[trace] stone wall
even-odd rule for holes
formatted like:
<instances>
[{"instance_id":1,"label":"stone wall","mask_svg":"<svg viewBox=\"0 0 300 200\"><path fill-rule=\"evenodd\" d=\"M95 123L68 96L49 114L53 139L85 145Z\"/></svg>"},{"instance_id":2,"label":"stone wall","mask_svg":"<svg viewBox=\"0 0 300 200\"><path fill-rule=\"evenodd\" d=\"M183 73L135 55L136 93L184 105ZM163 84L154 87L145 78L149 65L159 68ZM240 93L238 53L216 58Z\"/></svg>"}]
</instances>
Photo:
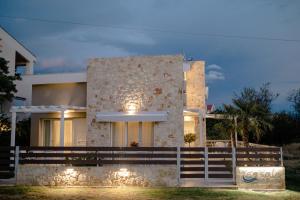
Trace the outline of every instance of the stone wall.
<instances>
[{"instance_id":1,"label":"stone wall","mask_svg":"<svg viewBox=\"0 0 300 200\"><path fill-rule=\"evenodd\" d=\"M206 113L206 96L205 73L205 63L202 61L197 61L193 62L190 62L190 70L186 72L186 97L185 104L184 104L187 109L194 109L198 110L198 109L202 111L203 115ZM206 120L204 117L200 118L199 117L195 117L195 131L196 137L195 146L205 146L206 144Z\"/></svg>"},{"instance_id":2,"label":"stone wall","mask_svg":"<svg viewBox=\"0 0 300 200\"><path fill-rule=\"evenodd\" d=\"M87 143L88 146L110 146L110 127L109 123L102 123L96 122L95 118L96 112L122 112L127 110L132 106L136 107L138 111L168 111L168 122L155 123L154 128L154 146L172 146L183 145L183 56L142 56L140 57L108 58L91 59L89 63L87 74L87 120L88 124Z\"/></svg>"},{"instance_id":3,"label":"stone wall","mask_svg":"<svg viewBox=\"0 0 300 200\"><path fill-rule=\"evenodd\" d=\"M172 187L177 186L177 180L176 165L129 165L125 166L119 165L109 165L101 167L70 167L64 166L42 165L19 165L17 176L17 185L34 185L57 186L145 186L143 187L152 186L163 186Z\"/></svg>"},{"instance_id":4,"label":"stone wall","mask_svg":"<svg viewBox=\"0 0 300 200\"><path fill-rule=\"evenodd\" d=\"M283 167L237 167L236 170L236 181L238 188L242 189L261 190L280 190L285 189L285 168Z\"/></svg>"},{"instance_id":5,"label":"stone wall","mask_svg":"<svg viewBox=\"0 0 300 200\"><path fill-rule=\"evenodd\" d=\"M191 62L191 66L190 70L186 72L186 108L191 109L200 109L205 110L206 108L205 100L206 96L205 77L205 63L202 61L194 61L196 62Z\"/></svg>"}]
</instances>

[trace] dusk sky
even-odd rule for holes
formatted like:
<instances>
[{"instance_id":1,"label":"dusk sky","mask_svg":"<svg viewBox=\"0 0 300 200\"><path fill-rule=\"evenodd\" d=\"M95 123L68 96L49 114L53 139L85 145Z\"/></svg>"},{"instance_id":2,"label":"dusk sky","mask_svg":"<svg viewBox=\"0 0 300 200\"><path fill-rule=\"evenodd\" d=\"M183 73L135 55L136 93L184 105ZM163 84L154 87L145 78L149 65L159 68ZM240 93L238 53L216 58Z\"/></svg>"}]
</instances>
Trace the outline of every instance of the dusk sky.
<instances>
[{"instance_id":1,"label":"dusk sky","mask_svg":"<svg viewBox=\"0 0 300 200\"><path fill-rule=\"evenodd\" d=\"M286 98L288 93L293 89L300 88L300 0L165 0L109 0L105 1L95 0L53 0L49 1L33 0L20 1L8 0L0 0L0 25L35 54L38 61L35 66L35 73L46 73L84 71L88 59L95 57L109 57L139 55L181 54L196 60L204 60L206 64L206 80L209 87L209 98L208 103L219 105L230 102L234 92L238 92L244 87L258 87L264 83L271 82L271 89L281 94L273 106L274 110L290 109Z\"/></svg>"}]
</instances>

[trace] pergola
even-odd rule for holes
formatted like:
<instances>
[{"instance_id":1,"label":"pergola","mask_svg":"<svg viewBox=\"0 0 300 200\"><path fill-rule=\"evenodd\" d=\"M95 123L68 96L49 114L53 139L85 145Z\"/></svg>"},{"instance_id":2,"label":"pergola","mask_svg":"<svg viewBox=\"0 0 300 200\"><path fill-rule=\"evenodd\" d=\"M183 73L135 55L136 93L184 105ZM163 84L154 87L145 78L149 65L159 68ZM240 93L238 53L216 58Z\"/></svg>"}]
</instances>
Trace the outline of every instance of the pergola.
<instances>
[{"instance_id":1,"label":"pergola","mask_svg":"<svg viewBox=\"0 0 300 200\"><path fill-rule=\"evenodd\" d=\"M195 116L199 117L199 121L200 119L202 124L204 120L205 119L209 118L214 119L227 119L229 118L222 114L209 114L204 112L203 110L199 109L184 109L184 116ZM206 133L206 129L205 131L202 125L200 127L200 141L204 141L204 144L206 144L206 136L203 134ZM235 146L237 146L237 128L235 128ZM234 119L235 127L237 127L237 117L232 118Z\"/></svg>"},{"instance_id":2,"label":"pergola","mask_svg":"<svg viewBox=\"0 0 300 200\"><path fill-rule=\"evenodd\" d=\"M206 118L217 119L231 119L222 114L206 114ZM236 115L235 117L230 118L234 120L235 128L235 147L237 147L237 140L238 142L237 135L237 119Z\"/></svg>"},{"instance_id":3,"label":"pergola","mask_svg":"<svg viewBox=\"0 0 300 200\"><path fill-rule=\"evenodd\" d=\"M12 106L10 110L11 114L12 112L11 119L11 141L10 146L15 146L15 141L16 121L16 114L19 113L60 113L60 145L64 147L64 129L65 113L68 112L84 112L86 111L86 107L74 106L58 105L60 106L55 105L52 105L48 106Z\"/></svg>"},{"instance_id":4,"label":"pergola","mask_svg":"<svg viewBox=\"0 0 300 200\"><path fill-rule=\"evenodd\" d=\"M183 116L192 116L199 117L200 127L199 126L200 130L199 129L200 133L200 142L201 140L204 146L206 143L206 134L205 136L206 131L203 125L204 122L205 124L205 117L206 119L205 111L201 109L184 109L183 114Z\"/></svg>"}]
</instances>

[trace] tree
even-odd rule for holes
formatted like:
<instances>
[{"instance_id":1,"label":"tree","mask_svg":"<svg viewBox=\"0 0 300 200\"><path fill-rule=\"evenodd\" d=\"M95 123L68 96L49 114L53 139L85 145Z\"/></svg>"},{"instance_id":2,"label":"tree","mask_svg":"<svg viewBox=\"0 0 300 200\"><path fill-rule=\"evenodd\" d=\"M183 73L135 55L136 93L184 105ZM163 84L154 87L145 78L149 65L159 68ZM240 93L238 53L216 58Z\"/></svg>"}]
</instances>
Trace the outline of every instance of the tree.
<instances>
[{"instance_id":1,"label":"tree","mask_svg":"<svg viewBox=\"0 0 300 200\"><path fill-rule=\"evenodd\" d=\"M21 80L20 76L18 74L10 75L9 72L8 62L4 58L0 58L0 105L1 105L6 101L12 101L14 95L17 91L16 86L14 82L16 80ZM1 137L5 135L8 135L8 133L10 129L10 124L8 118L5 113L0 113L0 131ZM2 141L6 141L4 140L2 139Z\"/></svg>"},{"instance_id":2,"label":"tree","mask_svg":"<svg viewBox=\"0 0 300 200\"><path fill-rule=\"evenodd\" d=\"M12 101L13 98L15 93L17 92L16 86L14 82L16 80L21 80L21 79L20 75L16 73L13 75L9 75L9 71L8 62L4 58L0 58L0 104L1 104L6 101Z\"/></svg>"},{"instance_id":3,"label":"tree","mask_svg":"<svg viewBox=\"0 0 300 200\"><path fill-rule=\"evenodd\" d=\"M300 117L300 88L296 90L293 90L288 97L288 102L289 100L292 104L292 108L293 106L294 112L295 112L297 117Z\"/></svg>"},{"instance_id":4,"label":"tree","mask_svg":"<svg viewBox=\"0 0 300 200\"><path fill-rule=\"evenodd\" d=\"M17 122L16 127L16 145L19 146L29 146L30 144L30 118L28 118ZM10 140L11 132L10 134L11 127L8 118L2 118L4 119L0 119L0 123L2 123L5 128L1 130L0 135L0 146L9 146L10 144Z\"/></svg>"},{"instance_id":5,"label":"tree","mask_svg":"<svg viewBox=\"0 0 300 200\"><path fill-rule=\"evenodd\" d=\"M188 133L184 135L184 142L189 144L189 148L190 146L190 145L193 141L194 143L196 139L196 135L193 133Z\"/></svg>"},{"instance_id":6,"label":"tree","mask_svg":"<svg viewBox=\"0 0 300 200\"><path fill-rule=\"evenodd\" d=\"M297 119L290 113L283 111L282 112L274 113L272 117L272 123L273 129L269 131L263 136L262 141L264 144L275 145L281 145L291 143L299 143L300 141L299 129L297 123L299 123Z\"/></svg>"},{"instance_id":7,"label":"tree","mask_svg":"<svg viewBox=\"0 0 300 200\"><path fill-rule=\"evenodd\" d=\"M272 129L271 118L272 115L271 110L271 103L278 95L271 92L269 88L270 84L268 83L262 86L258 91L253 88L244 88L240 95L235 94L235 96L232 100L232 105L223 105L225 116L229 119L234 119L234 117L237 117L237 127L235 127L238 131L242 137L243 142L245 146L249 146L249 139L251 134L256 142L259 142L263 134L268 130ZM232 125L230 125L230 133L232 136ZM229 123L233 124L232 121Z\"/></svg>"}]
</instances>

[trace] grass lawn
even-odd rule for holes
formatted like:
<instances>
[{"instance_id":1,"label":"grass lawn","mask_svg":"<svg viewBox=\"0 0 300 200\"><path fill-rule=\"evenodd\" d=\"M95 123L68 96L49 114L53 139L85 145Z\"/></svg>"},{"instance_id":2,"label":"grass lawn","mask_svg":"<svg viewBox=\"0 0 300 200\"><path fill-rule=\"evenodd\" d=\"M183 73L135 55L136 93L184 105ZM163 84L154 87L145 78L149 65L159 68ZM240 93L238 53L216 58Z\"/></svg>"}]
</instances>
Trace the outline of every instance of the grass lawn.
<instances>
[{"instance_id":1,"label":"grass lawn","mask_svg":"<svg viewBox=\"0 0 300 200\"><path fill-rule=\"evenodd\" d=\"M288 199L290 200L295 199L300 199L300 192L296 192L288 190L283 192L255 192L236 190L212 189L188 188L136 188L130 187L108 188L86 187L77 188L57 187L52 188L50 187L23 187L19 186L17 187L0 187L0 199L10 200L15 199L25 200L29 199L60 200L81 200L85 199L92 200L98 199L105 200L103 199L119 200L123 199L142 200L146 199L148 200L173 199L171 200L188 199L190 200L195 199L203 200L214 199L225 199L231 200L235 199L244 200L253 199L257 200L272 199L279 200Z\"/></svg>"}]
</instances>

